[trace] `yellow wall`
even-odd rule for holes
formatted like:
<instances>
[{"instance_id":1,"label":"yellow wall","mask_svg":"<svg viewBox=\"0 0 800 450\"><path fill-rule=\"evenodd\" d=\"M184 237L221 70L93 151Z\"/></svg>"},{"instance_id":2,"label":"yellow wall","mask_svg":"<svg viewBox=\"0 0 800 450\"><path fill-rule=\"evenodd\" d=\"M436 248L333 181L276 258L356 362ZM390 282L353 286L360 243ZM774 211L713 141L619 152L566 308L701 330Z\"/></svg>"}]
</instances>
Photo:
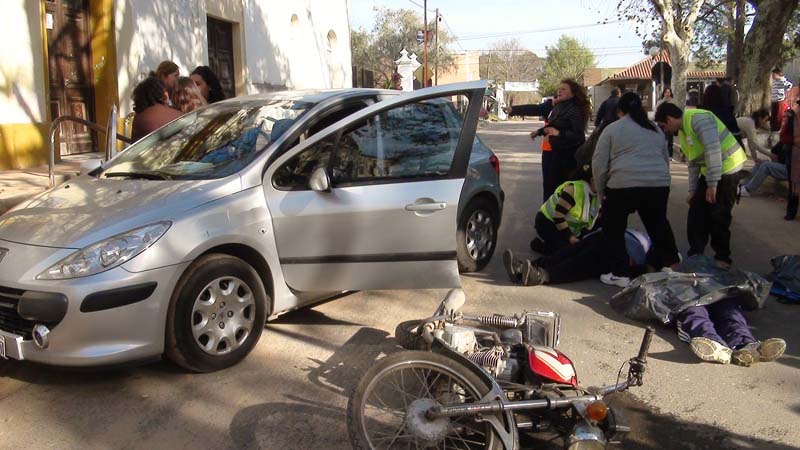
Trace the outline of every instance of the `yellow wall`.
<instances>
[{"instance_id":1,"label":"yellow wall","mask_svg":"<svg viewBox=\"0 0 800 450\"><path fill-rule=\"evenodd\" d=\"M49 124L45 123L23 123L21 124L0 124L0 170L30 167L47 163L47 153L48 155L47 136Z\"/></svg>"},{"instance_id":2,"label":"yellow wall","mask_svg":"<svg viewBox=\"0 0 800 450\"><path fill-rule=\"evenodd\" d=\"M115 34L114 21L114 9L113 0L92 0L90 3L92 43L92 66L95 91L95 116L94 121L105 128L110 110L113 104L119 105L118 99ZM98 140L98 151L105 151L105 136L101 134Z\"/></svg>"}]
</instances>

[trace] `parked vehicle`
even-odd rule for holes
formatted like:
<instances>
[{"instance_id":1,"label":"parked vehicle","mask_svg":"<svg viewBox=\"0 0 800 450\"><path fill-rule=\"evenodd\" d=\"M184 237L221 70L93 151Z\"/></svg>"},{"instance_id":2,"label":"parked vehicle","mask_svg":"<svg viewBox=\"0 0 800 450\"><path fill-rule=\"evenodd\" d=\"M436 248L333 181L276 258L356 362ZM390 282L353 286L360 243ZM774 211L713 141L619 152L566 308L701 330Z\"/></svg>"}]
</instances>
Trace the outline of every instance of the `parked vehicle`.
<instances>
[{"instance_id":1,"label":"parked vehicle","mask_svg":"<svg viewBox=\"0 0 800 450\"><path fill-rule=\"evenodd\" d=\"M393 354L377 362L363 377L355 389L348 405L348 429L354 449L412 449L423 448L516 450L543 434L560 439L565 450L604 449L619 443L629 429L618 414L604 402L604 396L642 384L653 328L646 330L638 355L627 362L629 369L626 381L602 388L584 388L579 384L575 367L568 357L556 349L559 340L560 318L556 312L537 312L511 316L490 315L468 316L459 311L464 302L463 292L456 290L450 292L431 318L401 323L396 330L396 338L408 351Z\"/></svg>"},{"instance_id":2,"label":"parked vehicle","mask_svg":"<svg viewBox=\"0 0 800 450\"><path fill-rule=\"evenodd\" d=\"M96 366L159 358L162 354L186 369L203 372L229 367L245 357L257 342L267 318L353 290L454 287L460 285L458 268L475 271L487 263L494 249L503 201L497 158L474 137L485 83L473 82L430 88L408 93L360 89L318 92L286 92L232 99L193 111L147 136L96 170L56 187L0 217L0 357L66 366Z\"/></svg>"}]
</instances>

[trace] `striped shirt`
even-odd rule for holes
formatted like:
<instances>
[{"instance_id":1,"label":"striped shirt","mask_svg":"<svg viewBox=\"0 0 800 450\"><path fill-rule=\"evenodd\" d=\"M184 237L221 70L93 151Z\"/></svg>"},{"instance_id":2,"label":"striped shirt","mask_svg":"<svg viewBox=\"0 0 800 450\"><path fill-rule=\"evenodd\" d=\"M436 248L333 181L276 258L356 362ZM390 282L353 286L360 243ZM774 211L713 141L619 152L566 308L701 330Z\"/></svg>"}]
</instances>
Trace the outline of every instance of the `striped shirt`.
<instances>
[{"instance_id":1,"label":"striped shirt","mask_svg":"<svg viewBox=\"0 0 800 450\"><path fill-rule=\"evenodd\" d=\"M702 162L705 162L706 172L705 178L708 187L715 187L722 176L722 152L720 139L720 135L714 115L710 112L706 114L695 114L692 118L691 125L699 140L703 147L703 157L689 162L688 168L689 176L689 192L695 192L701 172ZM742 164L736 168L729 173L734 173L741 170Z\"/></svg>"},{"instance_id":2,"label":"striped shirt","mask_svg":"<svg viewBox=\"0 0 800 450\"><path fill-rule=\"evenodd\" d=\"M557 230L566 237L572 236L573 234L569 227L567 220L568 213L576 205L574 184L567 184L562 190L559 196L553 216L553 222Z\"/></svg>"},{"instance_id":3,"label":"striped shirt","mask_svg":"<svg viewBox=\"0 0 800 450\"><path fill-rule=\"evenodd\" d=\"M784 77L782 76L780 77L772 79L771 90L771 101L773 102L784 101L786 97L786 93L793 87L793 84Z\"/></svg>"}]
</instances>

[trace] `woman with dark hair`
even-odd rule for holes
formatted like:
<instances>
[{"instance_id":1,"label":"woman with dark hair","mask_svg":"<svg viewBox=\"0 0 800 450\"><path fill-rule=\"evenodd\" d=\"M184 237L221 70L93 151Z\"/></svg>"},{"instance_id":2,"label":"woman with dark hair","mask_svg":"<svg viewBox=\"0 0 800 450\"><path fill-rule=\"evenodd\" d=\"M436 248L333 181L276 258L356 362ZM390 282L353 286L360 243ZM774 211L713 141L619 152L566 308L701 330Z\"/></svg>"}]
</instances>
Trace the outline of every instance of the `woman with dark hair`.
<instances>
[{"instance_id":1,"label":"woman with dark hair","mask_svg":"<svg viewBox=\"0 0 800 450\"><path fill-rule=\"evenodd\" d=\"M202 95L209 104L227 99L223 90L220 82L218 78L208 66L199 66L191 72L191 78L197 85Z\"/></svg>"},{"instance_id":2,"label":"woman with dark hair","mask_svg":"<svg viewBox=\"0 0 800 450\"><path fill-rule=\"evenodd\" d=\"M612 271L600 278L604 283L627 287L631 275L628 256L625 247L624 234L627 227L628 215L636 211L653 242L653 248L650 263L657 268L668 267L679 262L678 252L672 230L667 217L667 205L670 189L669 159L664 134L655 124L648 119L639 96L632 91L621 96L618 106L621 118L606 128L600 137L592 161L593 175L598 194L604 201L604 231L611 250Z\"/></svg>"},{"instance_id":3,"label":"woman with dark hair","mask_svg":"<svg viewBox=\"0 0 800 450\"><path fill-rule=\"evenodd\" d=\"M557 187L569 179L569 175L576 167L575 151L585 140L585 133L591 110L590 104L585 89L572 79L564 79L559 86L553 109L545 123L545 127L535 133L534 137L543 134L542 151L543 199L547 200L555 191Z\"/></svg>"},{"instance_id":4,"label":"woman with dark hair","mask_svg":"<svg viewBox=\"0 0 800 450\"><path fill-rule=\"evenodd\" d=\"M764 133L769 133L770 129L770 112L768 108L762 108L755 111L748 117L740 117L736 118L737 125L741 131L743 138L747 139L747 147L753 160L756 164L760 163L762 157L766 157L767 161L778 159L771 153L770 149L758 142L757 135L760 129Z\"/></svg>"},{"instance_id":5,"label":"woman with dark hair","mask_svg":"<svg viewBox=\"0 0 800 450\"><path fill-rule=\"evenodd\" d=\"M169 107L167 92L163 83L158 77L148 77L137 85L134 89L133 94L134 112L136 113L133 120L131 138L134 142L156 130L162 126L181 116L181 112Z\"/></svg>"},{"instance_id":6,"label":"woman with dark hair","mask_svg":"<svg viewBox=\"0 0 800 450\"><path fill-rule=\"evenodd\" d=\"M741 131L738 125L732 108L728 106L729 101L726 97L722 89L719 85L714 84L707 86L703 94L702 103L699 108L710 111L722 121L728 129L734 136L741 146L744 146Z\"/></svg>"}]
</instances>

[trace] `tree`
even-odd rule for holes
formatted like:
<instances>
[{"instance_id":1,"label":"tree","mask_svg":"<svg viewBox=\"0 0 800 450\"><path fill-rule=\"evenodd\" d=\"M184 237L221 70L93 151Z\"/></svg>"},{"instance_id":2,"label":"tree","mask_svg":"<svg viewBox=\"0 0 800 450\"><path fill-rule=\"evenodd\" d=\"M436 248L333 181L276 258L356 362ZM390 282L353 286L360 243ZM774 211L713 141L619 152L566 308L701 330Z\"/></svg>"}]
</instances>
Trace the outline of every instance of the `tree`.
<instances>
[{"instance_id":1,"label":"tree","mask_svg":"<svg viewBox=\"0 0 800 450\"><path fill-rule=\"evenodd\" d=\"M653 17L660 21L661 41L669 52L672 69L672 81L671 86L675 100L680 105L685 104L686 94L686 82L696 21L706 0L618 0L618 6L619 18L637 22L643 27L647 26L649 20Z\"/></svg>"},{"instance_id":2,"label":"tree","mask_svg":"<svg viewBox=\"0 0 800 450\"><path fill-rule=\"evenodd\" d=\"M769 76L770 70L797 53L800 45L800 17L797 0L693 0L618 0L619 17L636 21L644 27L652 17L661 21L661 36L669 50L673 69L673 91L677 102L685 101L685 75L688 68L688 58L693 48L700 60L712 61L725 53L727 61L726 70L729 76L737 80L740 94L739 113L746 113L768 104ZM744 34L745 24L752 19L752 24L747 34Z\"/></svg>"},{"instance_id":3,"label":"tree","mask_svg":"<svg viewBox=\"0 0 800 450\"><path fill-rule=\"evenodd\" d=\"M392 74L396 70L394 62L399 56L400 51L404 48L410 53L416 53L422 63L423 45L417 42L416 37L417 31L424 29L424 21L416 12L406 9L392 9L381 7L375 7L375 24L371 31L360 29L351 31L351 40L353 64L358 67L374 71L377 84L383 85L390 82ZM455 39L439 26L439 70L446 70L454 65L454 56L446 49ZM433 37L428 41L429 59L429 73L433 73L436 55ZM431 21L428 26L431 37L435 26L435 22Z\"/></svg>"},{"instance_id":4,"label":"tree","mask_svg":"<svg viewBox=\"0 0 800 450\"><path fill-rule=\"evenodd\" d=\"M543 62L537 55L524 47L518 39L509 39L497 42L491 45L489 50L482 59L481 65L487 65L486 78L492 78L498 82L513 81L534 81L539 78L542 72Z\"/></svg>"},{"instance_id":5,"label":"tree","mask_svg":"<svg viewBox=\"0 0 800 450\"><path fill-rule=\"evenodd\" d=\"M738 66L740 98L738 108L740 112L749 112L769 105L769 75L772 68L783 63L786 56L784 44L787 40L786 32L792 18L797 16L798 0L747 0L755 9L755 15L752 26L745 37L741 58ZM797 44L797 34L795 34L793 43Z\"/></svg>"},{"instance_id":6,"label":"tree","mask_svg":"<svg viewBox=\"0 0 800 450\"><path fill-rule=\"evenodd\" d=\"M540 92L544 95L554 95L561 80L566 78L579 79L587 68L592 68L596 66L594 55L590 50L576 39L562 34L555 47L546 47L547 55L544 65L542 76L540 80Z\"/></svg>"}]
</instances>

